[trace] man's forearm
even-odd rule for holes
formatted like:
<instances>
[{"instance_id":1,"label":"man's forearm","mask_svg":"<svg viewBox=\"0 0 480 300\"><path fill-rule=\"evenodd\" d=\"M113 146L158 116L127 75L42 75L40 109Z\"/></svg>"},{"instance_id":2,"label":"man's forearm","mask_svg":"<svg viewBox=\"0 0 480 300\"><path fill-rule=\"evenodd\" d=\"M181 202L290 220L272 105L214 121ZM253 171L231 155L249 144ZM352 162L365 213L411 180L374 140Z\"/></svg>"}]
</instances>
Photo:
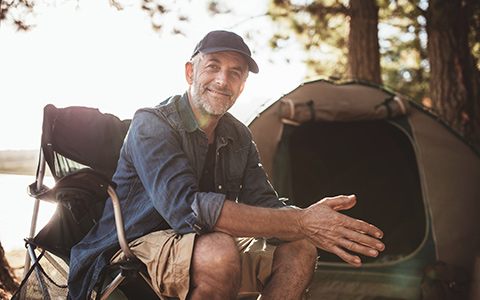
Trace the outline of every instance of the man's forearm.
<instances>
[{"instance_id":1,"label":"man's forearm","mask_svg":"<svg viewBox=\"0 0 480 300\"><path fill-rule=\"evenodd\" d=\"M296 240L304 237L301 230L299 221L302 210L270 208L256 207L237 203L227 200L224 204L222 210L213 230L226 233L236 237L274 237L286 240Z\"/></svg>"},{"instance_id":2,"label":"man's forearm","mask_svg":"<svg viewBox=\"0 0 480 300\"><path fill-rule=\"evenodd\" d=\"M299 210L293 209L282 209L254 207L225 200L222 210L214 228L214 230L226 233L236 237L274 237L285 240L305 239L320 249L334 253L347 262L355 266L361 266L361 258L349 252L354 252L373 257L377 256L379 251L384 251L385 245L378 240L384 235L379 229L372 225L340 213L337 211L349 209L356 204L356 196L350 196L338 196L324 199L304 209Z\"/></svg>"}]
</instances>

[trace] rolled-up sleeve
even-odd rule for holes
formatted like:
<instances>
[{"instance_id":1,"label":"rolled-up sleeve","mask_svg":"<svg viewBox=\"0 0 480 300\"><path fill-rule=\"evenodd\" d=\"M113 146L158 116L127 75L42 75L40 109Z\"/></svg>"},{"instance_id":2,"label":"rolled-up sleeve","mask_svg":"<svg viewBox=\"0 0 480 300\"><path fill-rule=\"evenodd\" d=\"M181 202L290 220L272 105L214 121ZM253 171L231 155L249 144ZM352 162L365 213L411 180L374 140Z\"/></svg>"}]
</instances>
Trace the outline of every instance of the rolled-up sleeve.
<instances>
[{"instance_id":1,"label":"rolled-up sleeve","mask_svg":"<svg viewBox=\"0 0 480 300\"><path fill-rule=\"evenodd\" d=\"M216 193L197 193L192 204L192 213L187 217L186 221L190 226L192 228L199 234L209 233L209 232L213 231L213 227L216 223L224 204L225 199L225 195Z\"/></svg>"},{"instance_id":2,"label":"rolled-up sleeve","mask_svg":"<svg viewBox=\"0 0 480 300\"><path fill-rule=\"evenodd\" d=\"M187 154L188 150L183 143L185 137L181 134L188 134L172 126L166 119L152 110L139 110L133 119L131 127L125 146L125 152L136 172L143 188L156 210L175 231L180 234L195 232L202 234L212 232L225 200L225 196L221 194L199 192L197 174L194 164Z\"/></svg>"}]
</instances>

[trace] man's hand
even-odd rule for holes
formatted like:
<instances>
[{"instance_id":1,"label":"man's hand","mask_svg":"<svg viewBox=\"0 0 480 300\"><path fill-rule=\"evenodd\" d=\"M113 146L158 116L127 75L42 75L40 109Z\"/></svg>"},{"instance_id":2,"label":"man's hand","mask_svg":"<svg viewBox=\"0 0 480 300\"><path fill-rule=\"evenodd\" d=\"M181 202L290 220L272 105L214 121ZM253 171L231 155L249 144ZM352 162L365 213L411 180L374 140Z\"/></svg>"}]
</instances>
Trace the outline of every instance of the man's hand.
<instances>
[{"instance_id":1,"label":"man's hand","mask_svg":"<svg viewBox=\"0 0 480 300\"><path fill-rule=\"evenodd\" d=\"M300 225L305 235L305 238L318 248L335 254L348 263L355 266L361 266L361 259L357 256L351 254L344 250L347 250L372 257L376 257L379 251L385 250L385 245L377 239L383 238L383 233L377 228L360 220L356 220L337 211L349 209L356 204L356 197L352 195L350 196L338 196L331 198L326 198L312 205L304 210L304 214L300 221Z\"/></svg>"},{"instance_id":2,"label":"man's hand","mask_svg":"<svg viewBox=\"0 0 480 300\"><path fill-rule=\"evenodd\" d=\"M385 247L379 240L384 234L377 228L360 220L356 220L337 211L349 209L355 205L357 199L353 196L338 196L324 199L304 209L284 209L255 207L229 201L225 201L221 212L214 229L236 237L276 237L282 240L292 241L302 239L306 239L318 248L335 254L345 261L355 266L361 266L361 261L358 256L351 254L346 250L373 257L377 257L379 251L383 251Z\"/></svg>"}]
</instances>

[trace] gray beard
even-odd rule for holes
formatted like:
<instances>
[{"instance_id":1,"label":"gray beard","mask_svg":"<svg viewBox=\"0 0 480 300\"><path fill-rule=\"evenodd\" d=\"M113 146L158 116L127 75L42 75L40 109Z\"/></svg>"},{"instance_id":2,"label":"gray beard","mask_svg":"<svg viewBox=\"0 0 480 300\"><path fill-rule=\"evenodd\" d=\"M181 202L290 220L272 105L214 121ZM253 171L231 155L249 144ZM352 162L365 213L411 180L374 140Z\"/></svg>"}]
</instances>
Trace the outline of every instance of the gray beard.
<instances>
[{"instance_id":1,"label":"gray beard","mask_svg":"<svg viewBox=\"0 0 480 300\"><path fill-rule=\"evenodd\" d=\"M195 99L192 99L198 109L204 113L215 116L220 116L224 115L233 104L235 99L230 98L228 102L222 103L218 105L213 105L208 99L207 92L208 94L207 88L202 87L197 85L196 84L193 92L191 96ZM219 89L217 89L223 91L225 90Z\"/></svg>"}]
</instances>

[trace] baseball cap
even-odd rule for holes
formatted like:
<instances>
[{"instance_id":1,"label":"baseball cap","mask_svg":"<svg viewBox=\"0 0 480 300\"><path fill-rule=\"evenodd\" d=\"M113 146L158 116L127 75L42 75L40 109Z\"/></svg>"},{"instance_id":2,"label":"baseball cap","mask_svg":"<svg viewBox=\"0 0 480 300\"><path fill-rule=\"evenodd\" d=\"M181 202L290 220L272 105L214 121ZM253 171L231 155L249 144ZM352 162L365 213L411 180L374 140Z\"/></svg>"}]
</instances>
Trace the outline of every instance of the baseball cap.
<instances>
[{"instance_id":1,"label":"baseball cap","mask_svg":"<svg viewBox=\"0 0 480 300\"><path fill-rule=\"evenodd\" d=\"M253 73L258 73L259 69L257 64L251 56L251 52L249 48L245 43L241 37L235 33L227 31L219 30L209 32L198 44L197 44L193 53L192 58L199 53L208 54L225 51L232 51L240 53L245 59L249 67L249 71Z\"/></svg>"}]
</instances>

